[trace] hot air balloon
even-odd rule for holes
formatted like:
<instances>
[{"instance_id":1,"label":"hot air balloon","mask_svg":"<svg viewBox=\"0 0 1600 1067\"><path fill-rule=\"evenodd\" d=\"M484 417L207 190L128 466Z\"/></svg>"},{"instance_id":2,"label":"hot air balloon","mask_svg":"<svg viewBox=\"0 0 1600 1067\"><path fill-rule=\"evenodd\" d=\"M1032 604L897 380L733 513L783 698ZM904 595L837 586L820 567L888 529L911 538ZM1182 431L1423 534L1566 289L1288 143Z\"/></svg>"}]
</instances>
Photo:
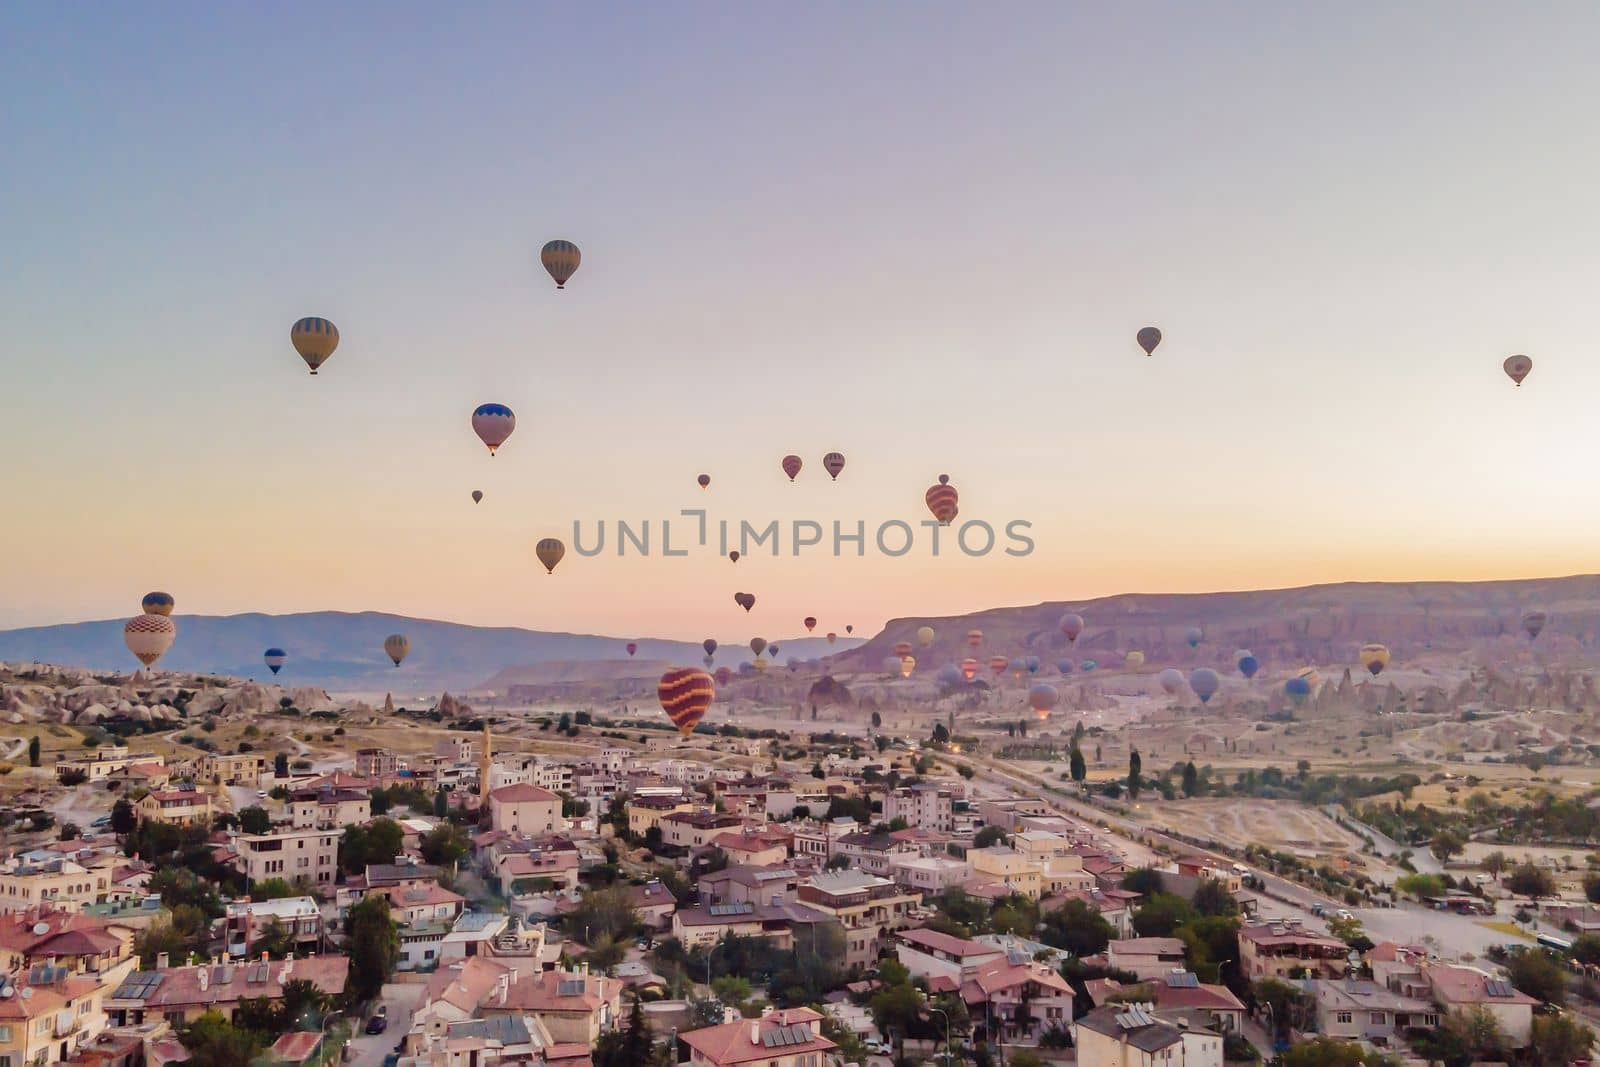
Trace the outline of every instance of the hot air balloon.
<instances>
[{"instance_id":1,"label":"hot air balloon","mask_svg":"<svg viewBox=\"0 0 1600 1067\"><path fill-rule=\"evenodd\" d=\"M800 669L801 664L800 661L793 657L789 657L785 662L786 667L791 673L796 672Z\"/></svg>"},{"instance_id":2,"label":"hot air balloon","mask_svg":"<svg viewBox=\"0 0 1600 1067\"><path fill-rule=\"evenodd\" d=\"M972 648L976 649L982 646L984 638L983 630L973 629L968 632L966 639L967 644Z\"/></svg>"},{"instance_id":3,"label":"hot air balloon","mask_svg":"<svg viewBox=\"0 0 1600 1067\"><path fill-rule=\"evenodd\" d=\"M960 666L961 672L966 679L970 681L976 676L980 665L978 660L974 658L966 658L961 661Z\"/></svg>"},{"instance_id":4,"label":"hot air balloon","mask_svg":"<svg viewBox=\"0 0 1600 1067\"><path fill-rule=\"evenodd\" d=\"M889 655L883 658L882 663L882 669L884 674L888 676L896 676L900 674L901 668L901 660L899 656Z\"/></svg>"},{"instance_id":5,"label":"hot air balloon","mask_svg":"<svg viewBox=\"0 0 1600 1067\"><path fill-rule=\"evenodd\" d=\"M1062 658L1057 661L1057 668L1059 673L1064 674L1069 674L1073 672L1074 668L1074 662L1069 658Z\"/></svg>"},{"instance_id":6,"label":"hot air balloon","mask_svg":"<svg viewBox=\"0 0 1600 1067\"><path fill-rule=\"evenodd\" d=\"M936 484L928 488L925 493L925 503L937 521L942 525L948 525L958 514L958 494L956 489L949 484L949 476L941 473Z\"/></svg>"},{"instance_id":7,"label":"hot air balloon","mask_svg":"<svg viewBox=\"0 0 1600 1067\"><path fill-rule=\"evenodd\" d=\"M577 246L569 241L557 239L547 242L543 247L540 255L541 263L556 283L558 289L564 289L565 284L580 266L581 254Z\"/></svg>"},{"instance_id":8,"label":"hot air balloon","mask_svg":"<svg viewBox=\"0 0 1600 1067\"><path fill-rule=\"evenodd\" d=\"M1359 657L1362 664L1372 676L1376 677L1385 669L1391 658L1389 650L1383 645L1378 643L1369 643L1362 646L1359 652Z\"/></svg>"},{"instance_id":9,"label":"hot air balloon","mask_svg":"<svg viewBox=\"0 0 1600 1067\"><path fill-rule=\"evenodd\" d=\"M1162 332L1154 326L1147 326L1137 331L1136 341L1149 357L1162 340Z\"/></svg>"},{"instance_id":10,"label":"hot air balloon","mask_svg":"<svg viewBox=\"0 0 1600 1067\"><path fill-rule=\"evenodd\" d=\"M1004 673L1009 665L1009 657L1002 655L995 655L990 658L989 663L990 668L997 676Z\"/></svg>"},{"instance_id":11,"label":"hot air balloon","mask_svg":"<svg viewBox=\"0 0 1600 1067\"><path fill-rule=\"evenodd\" d=\"M924 625L916 630L916 637L918 644L925 648L930 647L936 637L935 630L930 626Z\"/></svg>"},{"instance_id":12,"label":"hot air balloon","mask_svg":"<svg viewBox=\"0 0 1600 1067\"><path fill-rule=\"evenodd\" d=\"M1092 659L1084 659L1080 665L1080 669L1085 673L1092 672L1098 665L1096 660Z\"/></svg>"},{"instance_id":13,"label":"hot air balloon","mask_svg":"<svg viewBox=\"0 0 1600 1067\"><path fill-rule=\"evenodd\" d=\"M312 375L317 375L319 367L333 354L339 342L339 332L331 321L316 316L299 319L291 328L291 341L296 351L308 366Z\"/></svg>"},{"instance_id":14,"label":"hot air balloon","mask_svg":"<svg viewBox=\"0 0 1600 1067\"><path fill-rule=\"evenodd\" d=\"M758 658L767 647L767 642L764 638L758 637L750 639L749 646L753 654Z\"/></svg>"},{"instance_id":15,"label":"hot air balloon","mask_svg":"<svg viewBox=\"0 0 1600 1067\"><path fill-rule=\"evenodd\" d=\"M1125 665L1129 670L1137 671L1142 667L1145 661L1145 656L1143 652L1135 650L1128 652L1125 656Z\"/></svg>"},{"instance_id":16,"label":"hot air balloon","mask_svg":"<svg viewBox=\"0 0 1600 1067\"><path fill-rule=\"evenodd\" d=\"M702 642L702 646L705 652L708 656L714 656L719 644L716 640L707 638Z\"/></svg>"},{"instance_id":17,"label":"hot air balloon","mask_svg":"<svg viewBox=\"0 0 1600 1067\"><path fill-rule=\"evenodd\" d=\"M814 631L817 621L816 617L808 616L803 619L803 625L808 632Z\"/></svg>"},{"instance_id":18,"label":"hot air balloon","mask_svg":"<svg viewBox=\"0 0 1600 1067\"><path fill-rule=\"evenodd\" d=\"M509 407L495 403L486 403L478 406L472 413L471 424L474 431L487 447L492 456L509 437L515 429L515 416Z\"/></svg>"},{"instance_id":19,"label":"hot air balloon","mask_svg":"<svg viewBox=\"0 0 1600 1067\"><path fill-rule=\"evenodd\" d=\"M1201 627L1197 626L1190 626L1185 633L1185 640L1189 647L1194 648L1203 640L1203 631Z\"/></svg>"},{"instance_id":20,"label":"hot air balloon","mask_svg":"<svg viewBox=\"0 0 1600 1067\"><path fill-rule=\"evenodd\" d=\"M1028 696L1029 704L1041 721L1047 719L1052 709L1056 707L1059 701L1059 694L1055 687L1047 683L1040 682L1030 688Z\"/></svg>"},{"instance_id":21,"label":"hot air balloon","mask_svg":"<svg viewBox=\"0 0 1600 1067\"><path fill-rule=\"evenodd\" d=\"M893 647L894 654L902 657L911 655L913 651L913 646L911 642L906 641L902 641L896 643Z\"/></svg>"},{"instance_id":22,"label":"hot air balloon","mask_svg":"<svg viewBox=\"0 0 1600 1067\"><path fill-rule=\"evenodd\" d=\"M1182 672L1174 668L1169 667L1161 671L1157 678L1161 687L1169 696L1176 695L1184 685L1184 678Z\"/></svg>"},{"instance_id":23,"label":"hot air balloon","mask_svg":"<svg viewBox=\"0 0 1600 1067\"><path fill-rule=\"evenodd\" d=\"M1220 677L1214 669L1207 667L1202 667L1193 671L1188 678L1190 687L1204 704L1208 704L1210 699L1220 689Z\"/></svg>"},{"instance_id":24,"label":"hot air balloon","mask_svg":"<svg viewBox=\"0 0 1600 1067\"><path fill-rule=\"evenodd\" d=\"M1531 371L1533 366L1533 361L1526 355L1517 354L1509 357L1503 362L1503 369L1507 376L1519 387Z\"/></svg>"},{"instance_id":25,"label":"hot air balloon","mask_svg":"<svg viewBox=\"0 0 1600 1067\"><path fill-rule=\"evenodd\" d=\"M536 543L535 553L540 563L547 567L547 573L552 574L555 568L564 557L565 549L563 542L555 538L543 538Z\"/></svg>"},{"instance_id":26,"label":"hot air balloon","mask_svg":"<svg viewBox=\"0 0 1600 1067\"><path fill-rule=\"evenodd\" d=\"M846 628L846 635L853 634L853 624L847 624Z\"/></svg>"},{"instance_id":27,"label":"hot air balloon","mask_svg":"<svg viewBox=\"0 0 1600 1067\"><path fill-rule=\"evenodd\" d=\"M711 480L709 475L703 473L697 476L697 483L703 490L708 488Z\"/></svg>"},{"instance_id":28,"label":"hot air balloon","mask_svg":"<svg viewBox=\"0 0 1600 1067\"><path fill-rule=\"evenodd\" d=\"M832 480L836 480L840 472L845 468L845 458L840 452L829 452L823 458L822 465Z\"/></svg>"},{"instance_id":29,"label":"hot air balloon","mask_svg":"<svg viewBox=\"0 0 1600 1067\"><path fill-rule=\"evenodd\" d=\"M948 664L940 670L937 677L940 684L946 687L953 687L959 685L963 680L961 668L954 664Z\"/></svg>"},{"instance_id":30,"label":"hot air balloon","mask_svg":"<svg viewBox=\"0 0 1600 1067\"><path fill-rule=\"evenodd\" d=\"M1521 618L1521 625L1532 641L1537 638L1547 623L1547 614L1544 610L1532 609L1525 612Z\"/></svg>"},{"instance_id":31,"label":"hot air balloon","mask_svg":"<svg viewBox=\"0 0 1600 1067\"><path fill-rule=\"evenodd\" d=\"M171 648L176 636L176 625L167 615L147 613L129 620L124 626L124 641L129 650L146 668L153 665Z\"/></svg>"},{"instance_id":32,"label":"hot air balloon","mask_svg":"<svg viewBox=\"0 0 1600 1067\"><path fill-rule=\"evenodd\" d=\"M409 639L403 634L394 634L387 637L383 643L384 652L390 657L396 668L409 653Z\"/></svg>"},{"instance_id":33,"label":"hot air balloon","mask_svg":"<svg viewBox=\"0 0 1600 1067\"><path fill-rule=\"evenodd\" d=\"M717 685L722 686L727 684L733 677L733 671L729 668L724 666L717 668L715 675L715 681Z\"/></svg>"},{"instance_id":34,"label":"hot air balloon","mask_svg":"<svg viewBox=\"0 0 1600 1067\"><path fill-rule=\"evenodd\" d=\"M740 558L740 554L737 550L729 551L728 557L732 563L737 563Z\"/></svg>"},{"instance_id":35,"label":"hot air balloon","mask_svg":"<svg viewBox=\"0 0 1600 1067\"><path fill-rule=\"evenodd\" d=\"M175 600L171 595L165 592L153 591L144 596L141 603L142 611L146 614L169 616L174 612Z\"/></svg>"},{"instance_id":36,"label":"hot air balloon","mask_svg":"<svg viewBox=\"0 0 1600 1067\"><path fill-rule=\"evenodd\" d=\"M263 654L263 660L265 664L271 671L275 675L279 673L287 658L285 651L277 647L272 647L265 650Z\"/></svg>"},{"instance_id":37,"label":"hot air balloon","mask_svg":"<svg viewBox=\"0 0 1600 1067\"><path fill-rule=\"evenodd\" d=\"M634 656L638 649L638 644L634 642L628 642L625 646L625 650L630 658Z\"/></svg>"},{"instance_id":38,"label":"hot air balloon","mask_svg":"<svg viewBox=\"0 0 1600 1067\"><path fill-rule=\"evenodd\" d=\"M803 465L801 458L793 453L782 458L781 465L782 469L792 483L795 480Z\"/></svg>"},{"instance_id":39,"label":"hot air balloon","mask_svg":"<svg viewBox=\"0 0 1600 1067\"><path fill-rule=\"evenodd\" d=\"M905 655L900 658L900 670L902 678L909 678L915 670L917 660L912 655Z\"/></svg>"},{"instance_id":40,"label":"hot air balloon","mask_svg":"<svg viewBox=\"0 0 1600 1067\"><path fill-rule=\"evenodd\" d=\"M715 696L716 683L711 676L696 668L673 668L662 675L658 684L658 697L663 709L683 737L687 738L704 716Z\"/></svg>"},{"instance_id":41,"label":"hot air balloon","mask_svg":"<svg viewBox=\"0 0 1600 1067\"><path fill-rule=\"evenodd\" d=\"M1024 667L1028 674L1036 674L1040 668L1040 661L1038 657L1034 656L1027 656L1024 660Z\"/></svg>"},{"instance_id":42,"label":"hot air balloon","mask_svg":"<svg viewBox=\"0 0 1600 1067\"><path fill-rule=\"evenodd\" d=\"M1067 638L1070 644L1074 644L1085 628L1085 622L1081 615L1074 613L1063 614L1058 623L1059 629Z\"/></svg>"},{"instance_id":43,"label":"hot air balloon","mask_svg":"<svg viewBox=\"0 0 1600 1067\"><path fill-rule=\"evenodd\" d=\"M475 504L480 503L484 495L482 491L474 489L471 493L471 497Z\"/></svg>"},{"instance_id":44,"label":"hot air balloon","mask_svg":"<svg viewBox=\"0 0 1600 1067\"><path fill-rule=\"evenodd\" d=\"M735 601L748 612L752 610L755 603L755 595L748 593L735 593Z\"/></svg>"},{"instance_id":45,"label":"hot air balloon","mask_svg":"<svg viewBox=\"0 0 1600 1067\"><path fill-rule=\"evenodd\" d=\"M1247 654L1239 658L1237 665L1240 672L1247 680L1253 678L1258 671L1260 666L1258 659L1254 655Z\"/></svg>"},{"instance_id":46,"label":"hot air balloon","mask_svg":"<svg viewBox=\"0 0 1600 1067\"><path fill-rule=\"evenodd\" d=\"M779 645L773 644L768 646L768 655L775 660L780 651Z\"/></svg>"},{"instance_id":47,"label":"hot air balloon","mask_svg":"<svg viewBox=\"0 0 1600 1067\"><path fill-rule=\"evenodd\" d=\"M1285 683L1284 690L1289 699L1297 706L1303 705L1311 694L1311 686L1305 678L1297 676L1288 679Z\"/></svg>"},{"instance_id":48,"label":"hot air balloon","mask_svg":"<svg viewBox=\"0 0 1600 1067\"><path fill-rule=\"evenodd\" d=\"M831 645L835 644L838 636L836 632L828 632L826 635L827 644Z\"/></svg>"}]
</instances>

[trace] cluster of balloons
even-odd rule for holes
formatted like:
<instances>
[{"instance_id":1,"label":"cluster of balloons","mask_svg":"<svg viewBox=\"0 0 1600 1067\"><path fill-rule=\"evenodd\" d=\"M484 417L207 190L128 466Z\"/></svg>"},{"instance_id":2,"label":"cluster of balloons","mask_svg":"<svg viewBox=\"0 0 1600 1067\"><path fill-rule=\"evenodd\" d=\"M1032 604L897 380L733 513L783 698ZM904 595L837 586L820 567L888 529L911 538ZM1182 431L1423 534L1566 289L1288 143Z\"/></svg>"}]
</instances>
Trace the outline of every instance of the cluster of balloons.
<instances>
[{"instance_id":1,"label":"cluster of balloons","mask_svg":"<svg viewBox=\"0 0 1600 1067\"><path fill-rule=\"evenodd\" d=\"M845 466L846 461L843 453L833 451L825 454L822 460L823 468L835 482ZM790 482L794 482L804 466L800 455L790 454L783 457L780 463L781 468ZM709 478L702 474L702 489L709 482Z\"/></svg>"}]
</instances>

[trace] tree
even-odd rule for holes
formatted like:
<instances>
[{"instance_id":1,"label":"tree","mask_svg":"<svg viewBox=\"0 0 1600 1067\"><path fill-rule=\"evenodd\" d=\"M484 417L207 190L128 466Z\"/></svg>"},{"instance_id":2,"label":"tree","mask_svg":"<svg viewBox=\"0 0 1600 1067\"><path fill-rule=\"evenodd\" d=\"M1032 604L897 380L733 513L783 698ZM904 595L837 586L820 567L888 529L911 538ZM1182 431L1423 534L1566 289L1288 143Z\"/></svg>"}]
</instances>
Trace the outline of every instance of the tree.
<instances>
[{"instance_id":1,"label":"tree","mask_svg":"<svg viewBox=\"0 0 1600 1067\"><path fill-rule=\"evenodd\" d=\"M565 927L568 933L588 944L601 937L606 937L618 942L625 941L637 931L638 919L632 905L628 889L619 885L584 892L577 907L565 918Z\"/></svg>"},{"instance_id":2,"label":"tree","mask_svg":"<svg viewBox=\"0 0 1600 1067\"><path fill-rule=\"evenodd\" d=\"M1589 966L1600 965L1600 935L1588 934L1582 934L1573 939L1572 946L1569 952L1570 957L1580 963Z\"/></svg>"},{"instance_id":3,"label":"tree","mask_svg":"<svg viewBox=\"0 0 1600 1067\"><path fill-rule=\"evenodd\" d=\"M1129 872L1122 878L1121 887L1130 892L1136 893L1142 896L1162 892L1164 885L1160 872L1150 867L1143 867Z\"/></svg>"},{"instance_id":4,"label":"tree","mask_svg":"<svg viewBox=\"0 0 1600 1067\"><path fill-rule=\"evenodd\" d=\"M1511 865L1507 856L1503 852L1496 850L1483 857L1481 865L1486 872L1496 879Z\"/></svg>"},{"instance_id":5,"label":"tree","mask_svg":"<svg viewBox=\"0 0 1600 1067\"><path fill-rule=\"evenodd\" d=\"M1186 797L1193 797L1199 794L1199 778L1198 771L1193 761L1189 760L1185 763L1182 773L1182 788Z\"/></svg>"},{"instance_id":6,"label":"tree","mask_svg":"<svg viewBox=\"0 0 1600 1067\"><path fill-rule=\"evenodd\" d=\"M1594 872L1587 872L1583 878L1583 888L1587 900L1592 903L1600 903L1600 873Z\"/></svg>"},{"instance_id":7,"label":"tree","mask_svg":"<svg viewBox=\"0 0 1600 1067\"><path fill-rule=\"evenodd\" d=\"M138 825L137 815L131 802L125 798L119 798L113 805L111 811L110 827L113 832L119 835L132 834Z\"/></svg>"},{"instance_id":8,"label":"tree","mask_svg":"<svg viewBox=\"0 0 1600 1067\"><path fill-rule=\"evenodd\" d=\"M1132 799L1137 800L1142 786L1141 774L1142 768L1142 762L1138 749L1134 749L1130 752L1127 785L1128 793Z\"/></svg>"},{"instance_id":9,"label":"tree","mask_svg":"<svg viewBox=\"0 0 1600 1067\"><path fill-rule=\"evenodd\" d=\"M280 752L275 754L273 762L274 772L275 777L280 778L285 778L289 776L289 758L286 753Z\"/></svg>"},{"instance_id":10,"label":"tree","mask_svg":"<svg viewBox=\"0 0 1600 1067\"><path fill-rule=\"evenodd\" d=\"M820 762L814 762L810 772L812 777L820 780L825 779L826 774Z\"/></svg>"},{"instance_id":11,"label":"tree","mask_svg":"<svg viewBox=\"0 0 1600 1067\"><path fill-rule=\"evenodd\" d=\"M1494 1016L1484 1007L1477 1007L1464 1011L1452 1011L1444 1014L1440 1025L1431 1037L1427 1051L1430 1056L1454 1067L1480 1061L1504 1061L1508 1055L1506 1038Z\"/></svg>"},{"instance_id":12,"label":"tree","mask_svg":"<svg viewBox=\"0 0 1600 1067\"><path fill-rule=\"evenodd\" d=\"M396 925L391 916L387 897L380 895L368 895L350 909L347 920L348 954L350 961L350 988L355 999L360 1001L374 998L393 973L399 957L399 939Z\"/></svg>"},{"instance_id":13,"label":"tree","mask_svg":"<svg viewBox=\"0 0 1600 1067\"><path fill-rule=\"evenodd\" d=\"M271 826L271 821L267 812L259 806L252 805L241 810L238 814L240 828L244 833L259 835L269 833Z\"/></svg>"},{"instance_id":14,"label":"tree","mask_svg":"<svg viewBox=\"0 0 1600 1067\"><path fill-rule=\"evenodd\" d=\"M30 740L28 746L28 755L30 767L38 767L40 764L41 750L41 740L38 735L34 735Z\"/></svg>"},{"instance_id":15,"label":"tree","mask_svg":"<svg viewBox=\"0 0 1600 1067\"><path fill-rule=\"evenodd\" d=\"M1397 891L1421 899L1442 896L1447 892L1447 887L1440 876L1431 874L1411 874L1397 878L1394 887Z\"/></svg>"},{"instance_id":16,"label":"tree","mask_svg":"<svg viewBox=\"0 0 1600 1067\"><path fill-rule=\"evenodd\" d=\"M181 1031L181 1041L188 1054L187 1062L194 1067L234 1067L251 1062L261 1050L263 1044L254 1031L235 1026L215 1010L209 1010Z\"/></svg>"},{"instance_id":17,"label":"tree","mask_svg":"<svg viewBox=\"0 0 1600 1067\"><path fill-rule=\"evenodd\" d=\"M1568 1015L1536 1016L1532 1023L1530 1038L1535 1062L1542 1064L1568 1064L1576 1062L1587 1062L1595 1039L1594 1032Z\"/></svg>"},{"instance_id":18,"label":"tree","mask_svg":"<svg viewBox=\"0 0 1600 1067\"><path fill-rule=\"evenodd\" d=\"M423 857L429 864L453 868L471 849L471 841L464 829L453 822L443 822L423 836L418 846Z\"/></svg>"},{"instance_id":19,"label":"tree","mask_svg":"<svg viewBox=\"0 0 1600 1067\"><path fill-rule=\"evenodd\" d=\"M886 983L869 1000L867 1007L880 1033L887 1035L893 1034L897 1045L901 1045L912 1029L921 1025L923 1012L923 995L908 982Z\"/></svg>"},{"instance_id":20,"label":"tree","mask_svg":"<svg viewBox=\"0 0 1600 1067\"><path fill-rule=\"evenodd\" d=\"M262 902L287 898L300 895L298 888L281 878L270 878L256 881L250 888L250 899L255 902Z\"/></svg>"},{"instance_id":21,"label":"tree","mask_svg":"<svg viewBox=\"0 0 1600 1067\"><path fill-rule=\"evenodd\" d=\"M997 844L1003 844L1007 841L1003 830L997 826L985 826L976 832L973 842L975 848L987 848Z\"/></svg>"},{"instance_id":22,"label":"tree","mask_svg":"<svg viewBox=\"0 0 1600 1067\"><path fill-rule=\"evenodd\" d=\"M1188 902L1175 894L1155 893L1146 897L1132 917L1132 924L1139 937L1171 937L1185 923L1195 917L1195 912Z\"/></svg>"},{"instance_id":23,"label":"tree","mask_svg":"<svg viewBox=\"0 0 1600 1067\"><path fill-rule=\"evenodd\" d=\"M1202 880L1197 886L1191 901L1194 910L1201 915L1210 916L1235 916L1239 910L1238 903L1225 884L1217 880L1208 878Z\"/></svg>"},{"instance_id":24,"label":"tree","mask_svg":"<svg viewBox=\"0 0 1600 1067\"><path fill-rule=\"evenodd\" d=\"M339 849L340 866L349 874L361 874L369 864L391 864L402 849L404 834L397 822L387 818L379 818L366 825L354 825L346 827Z\"/></svg>"},{"instance_id":25,"label":"tree","mask_svg":"<svg viewBox=\"0 0 1600 1067\"><path fill-rule=\"evenodd\" d=\"M444 818L448 812L448 796L447 792L443 786L439 786L435 793L433 801L433 813L436 818Z\"/></svg>"},{"instance_id":26,"label":"tree","mask_svg":"<svg viewBox=\"0 0 1600 1067\"><path fill-rule=\"evenodd\" d=\"M1069 750L1069 763L1071 779L1081 787L1086 778L1086 763L1082 751L1075 740Z\"/></svg>"},{"instance_id":27,"label":"tree","mask_svg":"<svg viewBox=\"0 0 1600 1067\"><path fill-rule=\"evenodd\" d=\"M601 1036L594 1046L592 1057L594 1067L644 1067L654 1061L654 1051L653 1040L639 1000L635 997L628 1018L624 1026Z\"/></svg>"},{"instance_id":28,"label":"tree","mask_svg":"<svg viewBox=\"0 0 1600 1067\"><path fill-rule=\"evenodd\" d=\"M1021 1048L1016 1051L1007 1051L1006 1060L1010 1067L1046 1067L1043 1059L1037 1054L1025 1048Z\"/></svg>"},{"instance_id":29,"label":"tree","mask_svg":"<svg viewBox=\"0 0 1600 1067\"><path fill-rule=\"evenodd\" d=\"M825 869L831 871L848 869L853 865L850 857L841 853L830 857L825 865Z\"/></svg>"},{"instance_id":30,"label":"tree","mask_svg":"<svg viewBox=\"0 0 1600 1067\"><path fill-rule=\"evenodd\" d=\"M1257 981L1251 989L1256 1004L1269 1006L1275 1039L1286 1039L1291 1029L1308 1029L1310 1023L1315 1017L1315 1000L1297 987L1277 979L1268 978Z\"/></svg>"},{"instance_id":31,"label":"tree","mask_svg":"<svg viewBox=\"0 0 1600 1067\"><path fill-rule=\"evenodd\" d=\"M1043 943L1066 951L1077 957L1095 955L1103 951L1115 934L1115 930L1102 914L1083 900L1072 898L1044 916L1039 937Z\"/></svg>"},{"instance_id":32,"label":"tree","mask_svg":"<svg viewBox=\"0 0 1600 1067\"><path fill-rule=\"evenodd\" d=\"M1565 970L1543 951L1536 949L1528 949L1513 955L1505 964L1511 983L1517 990L1544 1002L1559 1005L1564 1004L1566 997L1567 980Z\"/></svg>"},{"instance_id":33,"label":"tree","mask_svg":"<svg viewBox=\"0 0 1600 1067\"><path fill-rule=\"evenodd\" d=\"M1554 895L1556 891L1555 881L1550 872L1526 862L1515 867L1504 879L1504 887L1514 895L1537 899Z\"/></svg>"},{"instance_id":34,"label":"tree","mask_svg":"<svg viewBox=\"0 0 1600 1067\"><path fill-rule=\"evenodd\" d=\"M1465 843L1459 835L1447 830L1441 832L1434 837L1431 844L1431 849L1434 855L1444 864L1448 864L1451 859L1460 854L1464 849Z\"/></svg>"},{"instance_id":35,"label":"tree","mask_svg":"<svg viewBox=\"0 0 1600 1067\"><path fill-rule=\"evenodd\" d=\"M1278 1061L1281 1067L1376 1067L1393 1061L1376 1051L1366 1052L1358 1042L1319 1036L1308 1040L1304 1040L1283 1052Z\"/></svg>"},{"instance_id":36,"label":"tree","mask_svg":"<svg viewBox=\"0 0 1600 1067\"><path fill-rule=\"evenodd\" d=\"M873 729L879 729L882 725L882 719L880 713L877 711L873 711L871 715L871 725Z\"/></svg>"},{"instance_id":37,"label":"tree","mask_svg":"<svg viewBox=\"0 0 1600 1067\"><path fill-rule=\"evenodd\" d=\"M949 729L942 723L936 723L933 728L932 733L932 742L940 744L948 743L950 739Z\"/></svg>"}]
</instances>

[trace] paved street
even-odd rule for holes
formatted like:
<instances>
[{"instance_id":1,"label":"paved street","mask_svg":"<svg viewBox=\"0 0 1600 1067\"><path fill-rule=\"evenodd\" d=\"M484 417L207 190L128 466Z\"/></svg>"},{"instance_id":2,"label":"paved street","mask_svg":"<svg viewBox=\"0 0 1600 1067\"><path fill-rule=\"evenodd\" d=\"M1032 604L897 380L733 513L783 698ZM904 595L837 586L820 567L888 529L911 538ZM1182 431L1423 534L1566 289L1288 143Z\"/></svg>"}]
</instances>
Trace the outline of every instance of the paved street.
<instances>
[{"instance_id":1,"label":"paved street","mask_svg":"<svg viewBox=\"0 0 1600 1067\"><path fill-rule=\"evenodd\" d=\"M380 1067L385 1057L400 1044L409 1029L413 1012L422 999L426 986L420 983L391 983L383 987L380 1000L388 1008L388 1026L385 1034L368 1036L364 1032L366 1017L353 1021L356 1035L351 1042L351 1057L349 1062L355 1067Z\"/></svg>"}]
</instances>

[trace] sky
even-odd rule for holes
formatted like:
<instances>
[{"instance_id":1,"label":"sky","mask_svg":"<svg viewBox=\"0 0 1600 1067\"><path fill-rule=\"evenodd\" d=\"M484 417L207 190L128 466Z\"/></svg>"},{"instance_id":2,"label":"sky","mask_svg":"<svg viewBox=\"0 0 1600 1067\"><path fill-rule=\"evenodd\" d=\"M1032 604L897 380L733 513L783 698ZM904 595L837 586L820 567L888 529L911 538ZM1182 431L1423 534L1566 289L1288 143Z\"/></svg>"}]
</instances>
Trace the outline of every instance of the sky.
<instances>
[{"instance_id":1,"label":"sky","mask_svg":"<svg viewBox=\"0 0 1600 1067\"><path fill-rule=\"evenodd\" d=\"M930 3L622 6L358 3L87 8L32 4L0 8L0 390L7 471L0 537L0 627L130 615L147 589L173 592L180 613L372 609L482 624L685 638L789 633L809 614L825 629L1112 593L1276 587L1346 579L1469 579L1593 572L1600 375L1590 330L1600 257L1592 183L1600 156L1595 5ZM768 555L660 557L659 521L700 506L716 521L911 522L918 544L907 556ZM961 492L961 521L1030 521L1030 556L930 554L922 493L943 472ZM571 526L652 519L654 556L576 555ZM305 314L333 319L343 340L312 379L289 345L288 326ZM493 459L469 430L471 409L489 400L516 410L518 430ZM539 246L557 236L579 244L584 264L562 293L539 268ZM546 535L568 541L568 558L547 576L532 553ZM1517 351L1536 361L1520 390L1499 369ZM1153 323L1166 338L1147 359L1132 338ZM832 449L848 457L836 484L820 468ZM789 451L807 463L792 485L778 467ZM748 618L732 602L736 590L758 595Z\"/></svg>"}]
</instances>

